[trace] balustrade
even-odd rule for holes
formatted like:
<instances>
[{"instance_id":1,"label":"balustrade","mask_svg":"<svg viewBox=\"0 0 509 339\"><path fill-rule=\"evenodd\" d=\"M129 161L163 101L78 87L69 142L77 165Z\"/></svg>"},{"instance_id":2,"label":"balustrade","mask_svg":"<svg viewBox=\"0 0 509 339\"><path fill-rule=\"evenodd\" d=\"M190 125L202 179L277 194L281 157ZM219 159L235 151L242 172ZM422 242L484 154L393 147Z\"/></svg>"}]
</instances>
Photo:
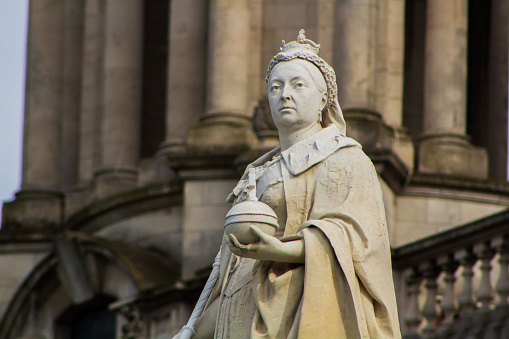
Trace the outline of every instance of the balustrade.
<instances>
[{"instance_id":1,"label":"balustrade","mask_svg":"<svg viewBox=\"0 0 509 339\"><path fill-rule=\"evenodd\" d=\"M491 217L459 227L393 250L393 269L406 276L404 289L408 297L398 301L404 314L401 318L403 339L509 339L509 210Z\"/></svg>"}]
</instances>

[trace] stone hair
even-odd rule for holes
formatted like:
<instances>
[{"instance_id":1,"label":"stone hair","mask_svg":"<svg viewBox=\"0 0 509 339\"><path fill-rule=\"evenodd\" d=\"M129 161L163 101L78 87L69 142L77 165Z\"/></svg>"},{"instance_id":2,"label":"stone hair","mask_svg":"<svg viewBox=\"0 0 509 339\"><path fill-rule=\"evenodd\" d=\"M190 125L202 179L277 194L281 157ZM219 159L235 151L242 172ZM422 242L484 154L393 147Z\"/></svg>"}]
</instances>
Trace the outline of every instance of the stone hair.
<instances>
[{"instance_id":1,"label":"stone hair","mask_svg":"<svg viewBox=\"0 0 509 339\"><path fill-rule=\"evenodd\" d=\"M315 65L321 73L327 85L327 102L326 107L331 106L336 98L337 96L337 86L335 73L331 66L326 63L318 54L312 52L307 49L300 50L292 47L292 50L287 52L286 51L282 51L273 57L269 64L265 80L267 84L271 74L275 66L280 62L289 61L296 59L300 59L305 60Z\"/></svg>"}]
</instances>

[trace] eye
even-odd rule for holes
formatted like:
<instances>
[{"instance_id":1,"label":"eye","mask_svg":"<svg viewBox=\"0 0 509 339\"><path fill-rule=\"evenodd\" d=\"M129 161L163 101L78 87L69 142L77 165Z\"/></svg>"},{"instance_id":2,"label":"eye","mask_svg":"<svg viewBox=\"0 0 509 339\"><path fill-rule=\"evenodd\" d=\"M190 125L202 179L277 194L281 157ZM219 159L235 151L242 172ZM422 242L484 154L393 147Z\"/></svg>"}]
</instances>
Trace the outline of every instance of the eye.
<instances>
[{"instance_id":1,"label":"eye","mask_svg":"<svg viewBox=\"0 0 509 339\"><path fill-rule=\"evenodd\" d=\"M298 82L295 84L295 88L301 88L305 87L304 83L302 82Z\"/></svg>"},{"instance_id":2,"label":"eye","mask_svg":"<svg viewBox=\"0 0 509 339\"><path fill-rule=\"evenodd\" d=\"M273 92L278 91L282 88L280 86L276 84L277 85L273 85L271 88L272 93Z\"/></svg>"}]
</instances>

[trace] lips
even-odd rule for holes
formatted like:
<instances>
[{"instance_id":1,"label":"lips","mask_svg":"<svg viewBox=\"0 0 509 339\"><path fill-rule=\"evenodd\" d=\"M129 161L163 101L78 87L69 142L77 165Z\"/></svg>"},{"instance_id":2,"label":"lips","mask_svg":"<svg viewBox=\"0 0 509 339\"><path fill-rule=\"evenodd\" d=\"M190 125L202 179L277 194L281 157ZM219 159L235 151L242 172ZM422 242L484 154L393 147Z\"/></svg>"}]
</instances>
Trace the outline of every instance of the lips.
<instances>
[{"instance_id":1,"label":"lips","mask_svg":"<svg viewBox=\"0 0 509 339\"><path fill-rule=\"evenodd\" d=\"M295 110L295 108L293 108L295 107L285 106L280 109L282 112L282 110L291 109Z\"/></svg>"}]
</instances>

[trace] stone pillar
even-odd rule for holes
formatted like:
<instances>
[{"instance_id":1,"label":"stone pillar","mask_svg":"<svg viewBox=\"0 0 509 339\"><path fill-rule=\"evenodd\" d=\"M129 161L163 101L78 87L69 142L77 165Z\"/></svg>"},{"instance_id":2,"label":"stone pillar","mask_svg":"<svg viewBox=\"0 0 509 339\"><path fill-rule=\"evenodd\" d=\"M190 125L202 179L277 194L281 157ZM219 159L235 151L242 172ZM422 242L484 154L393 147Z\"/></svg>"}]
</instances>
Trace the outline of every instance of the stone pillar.
<instances>
[{"instance_id":1,"label":"stone pillar","mask_svg":"<svg viewBox=\"0 0 509 339\"><path fill-rule=\"evenodd\" d=\"M404 0L385 0L379 2L379 20L377 33L378 37L377 52L377 67L376 88L375 92L377 110L381 112L386 122L391 126L401 128L402 124L403 110L403 80L404 62L405 6Z\"/></svg>"},{"instance_id":2,"label":"stone pillar","mask_svg":"<svg viewBox=\"0 0 509 339\"><path fill-rule=\"evenodd\" d=\"M338 81L338 92L340 103L344 112L361 109L373 111L376 109L374 91L376 72L376 44L377 14L378 8L376 0L367 0L363 1L353 0L343 0L336 3L335 41L333 66L336 72Z\"/></svg>"},{"instance_id":3,"label":"stone pillar","mask_svg":"<svg viewBox=\"0 0 509 339\"><path fill-rule=\"evenodd\" d=\"M508 79L509 25L509 0L493 0L491 4L489 56L489 110L494 117L490 118L488 124L488 129L490 132L490 137L486 146L490 156L490 177L494 178L507 179L508 148L507 150L508 138L508 117L507 113L508 93Z\"/></svg>"},{"instance_id":4,"label":"stone pillar","mask_svg":"<svg viewBox=\"0 0 509 339\"><path fill-rule=\"evenodd\" d=\"M102 89L102 67L104 20L104 11L100 4L102 0L87 0L85 6L83 51L80 118L80 128L78 182L80 186L87 185L93 178L94 172L98 169L99 161L99 144Z\"/></svg>"},{"instance_id":5,"label":"stone pillar","mask_svg":"<svg viewBox=\"0 0 509 339\"><path fill-rule=\"evenodd\" d=\"M405 4L403 0L345 0L336 2L335 7L334 51L333 62L337 76L339 101L347 121L347 134L360 142L368 153L374 152L395 153L409 169L413 168L414 160L414 151L412 143L402 125L404 33ZM327 1L320 0L320 6L324 7Z\"/></svg>"},{"instance_id":6,"label":"stone pillar","mask_svg":"<svg viewBox=\"0 0 509 339\"><path fill-rule=\"evenodd\" d=\"M62 138L61 145L62 149L61 156L61 188L64 192L68 193L77 182L79 145L79 119L80 103L83 33L84 0L65 1L64 53L65 53L63 68L63 87L62 98L63 102L62 111L62 124L61 128Z\"/></svg>"},{"instance_id":7,"label":"stone pillar","mask_svg":"<svg viewBox=\"0 0 509 339\"><path fill-rule=\"evenodd\" d=\"M267 95L267 90L265 82L266 66L264 62L263 66L261 60L263 41L263 0L249 0L250 26L248 73L248 85L247 83L248 100L247 111L254 114L255 108L258 104L261 98Z\"/></svg>"},{"instance_id":8,"label":"stone pillar","mask_svg":"<svg viewBox=\"0 0 509 339\"><path fill-rule=\"evenodd\" d=\"M62 110L62 100L64 25L64 0L39 0L30 1L28 35L24 135L22 181L21 189L16 195L16 201L4 205L2 225L2 230L21 228L55 227L60 224L61 216L60 170L61 160L61 136L60 121Z\"/></svg>"},{"instance_id":9,"label":"stone pillar","mask_svg":"<svg viewBox=\"0 0 509 339\"><path fill-rule=\"evenodd\" d=\"M331 64L333 60L334 32L334 22L335 4L336 0L317 0L317 30L318 36L316 40L321 46L320 51L320 55L327 63Z\"/></svg>"},{"instance_id":10,"label":"stone pillar","mask_svg":"<svg viewBox=\"0 0 509 339\"><path fill-rule=\"evenodd\" d=\"M202 117L200 125L189 130L187 142L189 148L202 151L235 152L246 149L256 139L250 127L248 104L248 88L250 23L249 0L212 0L210 6L208 60L206 104L205 113Z\"/></svg>"},{"instance_id":11,"label":"stone pillar","mask_svg":"<svg viewBox=\"0 0 509 339\"><path fill-rule=\"evenodd\" d=\"M142 76L143 24L144 4L142 0L106 0L104 36L103 94L102 103L102 109L100 155L100 168L95 174L97 181L96 194L99 198L130 189L136 184L137 176L137 168L139 159Z\"/></svg>"},{"instance_id":12,"label":"stone pillar","mask_svg":"<svg viewBox=\"0 0 509 339\"><path fill-rule=\"evenodd\" d=\"M434 173L451 175L468 176L482 179L487 177L487 155L484 149L473 147L470 143L466 131L467 34L467 14L468 0L445 1L439 0L428 0L427 7L426 47L424 95L424 132L421 137L419 150L418 169L420 173Z\"/></svg>"},{"instance_id":13,"label":"stone pillar","mask_svg":"<svg viewBox=\"0 0 509 339\"><path fill-rule=\"evenodd\" d=\"M185 144L187 132L190 126L199 124L199 116L205 111L205 87L207 24L207 0L175 0L171 2L169 36L169 56L166 122L166 140L161 148L161 153L180 153L185 151Z\"/></svg>"},{"instance_id":14,"label":"stone pillar","mask_svg":"<svg viewBox=\"0 0 509 339\"><path fill-rule=\"evenodd\" d=\"M82 9L83 30L81 42L81 81L79 89L79 113L77 130L78 150L74 155L77 159L76 181L71 192L65 195L65 219L70 217L90 201L91 185L93 181L95 171L99 169L100 161L100 142L102 99L103 52L105 7L102 0L85 0Z\"/></svg>"},{"instance_id":15,"label":"stone pillar","mask_svg":"<svg viewBox=\"0 0 509 339\"><path fill-rule=\"evenodd\" d=\"M30 2L29 15L29 29L28 34L26 92L24 132L23 159L22 190L38 189L59 191L60 165L60 121L62 105L63 56L64 30L64 1L43 0Z\"/></svg>"},{"instance_id":16,"label":"stone pillar","mask_svg":"<svg viewBox=\"0 0 509 339\"><path fill-rule=\"evenodd\" d=\"M247 78L249 57L250 17L248 0L213 0L211 3L208 52L209 62L207 89L206 114L201 118L205 122L234 122L238 123L244 120L249 116L246 112L248 94L247 89Z\"/></svg>"}]
</instances>

